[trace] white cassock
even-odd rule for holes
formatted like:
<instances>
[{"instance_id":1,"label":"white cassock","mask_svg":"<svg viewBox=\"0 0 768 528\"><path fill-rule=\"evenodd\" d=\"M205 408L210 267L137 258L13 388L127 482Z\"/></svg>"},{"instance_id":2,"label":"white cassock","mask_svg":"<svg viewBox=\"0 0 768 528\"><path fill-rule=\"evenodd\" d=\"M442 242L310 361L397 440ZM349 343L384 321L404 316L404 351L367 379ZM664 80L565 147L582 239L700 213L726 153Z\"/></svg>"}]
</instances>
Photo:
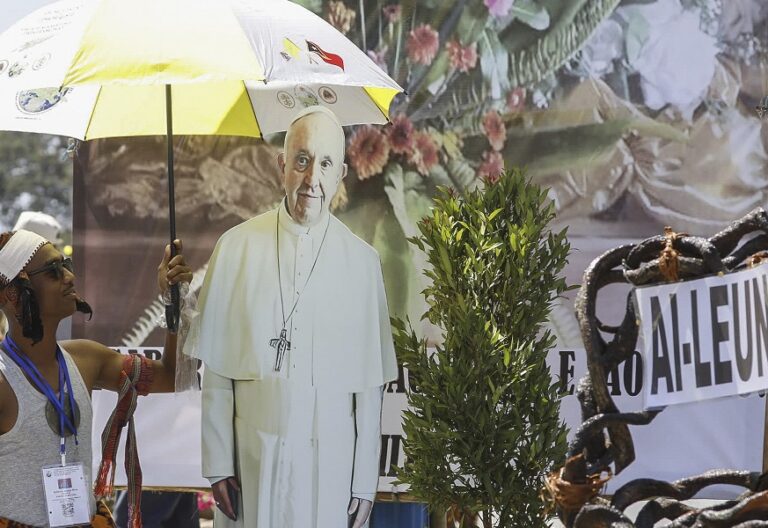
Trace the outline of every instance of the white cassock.
<instances>
[{"instance_id":1,"label":"white cassock","mask_svg":"<svg viewBox=\"0 0 768 528\"><path fill-rule=\"evenodd\" d=\"M200 298L200 317L184 351L206 362L203 384L202 447L203 475L210 478L236 475L243 489L237 523L216 512L216 527L275 528L347 528L347 509L352 496L373 501L378 481L382 385L398 377L380 262L375 251L330 214L309 229L295 223L281 204L278 224L278 210L271 211L236 226L221 237L212 256ZM277 350L269 342L279 337L283 324L277 269L276 229L280 229L280 260L285 318L295 308L286 328L290 344L280 371L274 371Z\"/></svg>"}]
</instances>

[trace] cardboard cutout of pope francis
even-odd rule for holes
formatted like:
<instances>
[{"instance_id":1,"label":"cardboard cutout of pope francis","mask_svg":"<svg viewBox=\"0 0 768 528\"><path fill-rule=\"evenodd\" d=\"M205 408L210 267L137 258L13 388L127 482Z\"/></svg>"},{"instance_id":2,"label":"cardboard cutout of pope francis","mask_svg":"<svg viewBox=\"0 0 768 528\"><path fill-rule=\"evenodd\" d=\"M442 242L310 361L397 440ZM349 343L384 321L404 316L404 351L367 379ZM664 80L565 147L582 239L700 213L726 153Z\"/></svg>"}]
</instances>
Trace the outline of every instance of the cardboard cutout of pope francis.
<instances>
[{"instance_id":1,"label":"cardboard cutout of pope francis","mask_svg":"<svg viewBox=\"0 0 768 528\"><path fill-rule=\"evenodd\" d=\"M200 313L188 353L204 361L202 417L202 463L204 476L210 479L218 507L216 527L279 528L359 528L367 525L378 483L382 386L398 376L381 268L377 253L330 214L329 204L348 168L344 162L345 134L333 112L318 105L302 110L290 125L278 160L286 195L279 207L228 230L217 242L200 296Z\"/></svg>"}]
</instances>

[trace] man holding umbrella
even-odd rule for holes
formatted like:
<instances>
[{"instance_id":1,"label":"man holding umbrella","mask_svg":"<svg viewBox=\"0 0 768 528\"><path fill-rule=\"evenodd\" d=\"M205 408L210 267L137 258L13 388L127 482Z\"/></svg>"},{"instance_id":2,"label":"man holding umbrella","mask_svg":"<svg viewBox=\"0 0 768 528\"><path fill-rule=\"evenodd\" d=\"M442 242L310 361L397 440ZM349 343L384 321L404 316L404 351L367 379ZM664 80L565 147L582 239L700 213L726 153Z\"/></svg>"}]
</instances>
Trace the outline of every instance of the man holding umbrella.
<instances>
[{"instance_id":1,"label":"man holding umbrella","mask_svg":"<svg viewBox=\"0 0 768 528\"><path fill-rule=\"evenodd\" d=\"M43 526L64 526L90 523L94 526L108 526L109 513L100 508L97 513L91 483L91 390L101 388L120 392L117 417L110 420L105 450L105 456L97 481L108 486L120 429L130 418L133 409L123 409L124 402L135 408L135 393L174 391L176 354L176 335L167 333L163 361L153 361L135 356L124 356L96 342L85 340L56 342L56 330L60 321L77 311L91 313L89 305L80 298L75 288L72 264L46 239L31 231L19 230L0 234L0 305L10 324L9 331L0 345L0 527ZM171 258L169 245L158 269L158 283L162 292L171 284L191 281L191 272L181 255ZM135 468L136 463L132 424L129 423L128 453ZM141 525L134 502L132 519L134 527ZM136 482L136 473L129 471L129 488Z\"/></svg>"},{"instance_id":2,"label":"man holding umbrella","mask_svg":"<svg viewBox=\"0 0 768 528\"><path fill-rule=\"evenodd\" d=\"M380 262L375 250L352 234L329 210L329 204L348 168L344 162L344 132L335 115L325 107L311 106L296 114L286 135L283 153L278 156L286 196L278 208L234 227L218 240L200 296L199 341L185 349L207 364L203 384L203 474L211 480L218 507L216 526L241 526L251 528L335 528L364 526L368 521L378 482L382 385L398 377Z\"/></svg>"}]
</instances>

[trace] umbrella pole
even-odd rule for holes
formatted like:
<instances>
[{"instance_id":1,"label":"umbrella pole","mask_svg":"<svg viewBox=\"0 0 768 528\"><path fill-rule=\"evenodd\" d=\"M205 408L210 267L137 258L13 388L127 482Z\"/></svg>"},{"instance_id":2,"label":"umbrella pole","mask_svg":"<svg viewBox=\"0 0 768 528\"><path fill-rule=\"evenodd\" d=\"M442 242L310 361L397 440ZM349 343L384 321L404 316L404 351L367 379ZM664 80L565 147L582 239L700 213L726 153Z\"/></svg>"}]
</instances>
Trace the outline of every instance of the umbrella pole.
<instances>
[{"instance_id":1,"label":"umbrella pole","mask_svg":"<svg viewBox=\"0 0 768 528\"><path fill-rule=\"evenodd\" d=\"M173 133L172 118L172 102L171 85L166 83L165 88L167 135L167 164L169 207L170 242L171 256L175 256L177 252L174 242L176 238L175 205L174 162ZM168 330L175 333L178 329L180 310L180 303L179 284L173 284L170 289L171 297L171 304L166 306L166 321Z\"/></svg>"}]
</instances>

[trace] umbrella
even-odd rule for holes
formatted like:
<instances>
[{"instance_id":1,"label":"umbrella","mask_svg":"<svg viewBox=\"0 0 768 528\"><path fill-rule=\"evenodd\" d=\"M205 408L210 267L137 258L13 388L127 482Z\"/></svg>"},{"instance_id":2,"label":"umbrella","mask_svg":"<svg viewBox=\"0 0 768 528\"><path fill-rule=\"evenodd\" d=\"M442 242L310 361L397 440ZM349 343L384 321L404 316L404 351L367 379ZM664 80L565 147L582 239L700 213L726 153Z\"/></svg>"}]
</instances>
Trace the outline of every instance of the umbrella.
<instances>
[{"instance_id":1,"label":"umbrella","mask_svg":"<svg viewBox=\"0 0 768 528\"><path fill-rule=\"evenodd\" d=\"M364 53L328 23L302 7L287 0L63 0L44 7L27 16L0 35L0 129L65 135L82 140L111 137L167 134L170 240L176 239L173 167L173 134L228 135L258 137L285 129L299 108L320 104L333 110L343 125L387 122L390 102L402 89ZM173 329L178 315L178 289L172 290L174 308L167 316Z\"/></svg>"}]
</instances>

